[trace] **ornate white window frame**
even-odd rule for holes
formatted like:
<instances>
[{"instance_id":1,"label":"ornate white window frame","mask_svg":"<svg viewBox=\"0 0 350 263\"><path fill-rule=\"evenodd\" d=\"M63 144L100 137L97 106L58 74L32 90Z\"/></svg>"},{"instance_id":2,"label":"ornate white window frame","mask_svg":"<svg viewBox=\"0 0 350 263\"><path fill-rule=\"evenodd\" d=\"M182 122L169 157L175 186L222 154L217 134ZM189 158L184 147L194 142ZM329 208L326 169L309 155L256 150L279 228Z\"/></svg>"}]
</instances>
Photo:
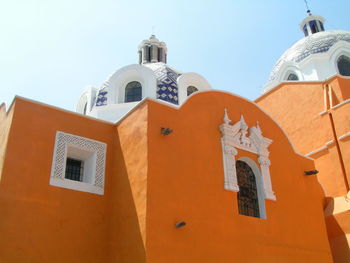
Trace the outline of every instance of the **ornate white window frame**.
<instances>
[{"instance_id":1,"label":"ornate white window frame","mask_svg":"<svg viewBox=\"0 0 350 263\"><path fill-rule=\"evenodd\" d=\"M237 181L236 164L235 156L238 154L237 149L241 149L258 155L258 161L260 165L260 173L262 177L264 194L265 199L276 200L276 197L272 189L269 168L270 164L268 147L272 142L272 140L264 137L258 123L257 125L249 128L249 137L248 134L248 127L242 115L239 121L232 125L227 113L227 109L224 110L224 123L220 127L222 135L221 139L223 155L224 175L224 188L231 191L238 192L239 188Z\"/></svg>"},{"instance_id":2,"label":"ornate white window frame","mask_svg":"<svg viewBox=\"0 0 350 263\"><path fill-rule=\"evenodd\" d=\"M57 131L56 136L53 156L50 181L50 185L56 186L64 188L97 194L102 195L104 194L104 184L105 170L106 150L107 146L105 143L59 131ZM67 158L72 158L84 161L83 182L71 180L65 178L66 162Z\"/></svg>"}]
</instances>

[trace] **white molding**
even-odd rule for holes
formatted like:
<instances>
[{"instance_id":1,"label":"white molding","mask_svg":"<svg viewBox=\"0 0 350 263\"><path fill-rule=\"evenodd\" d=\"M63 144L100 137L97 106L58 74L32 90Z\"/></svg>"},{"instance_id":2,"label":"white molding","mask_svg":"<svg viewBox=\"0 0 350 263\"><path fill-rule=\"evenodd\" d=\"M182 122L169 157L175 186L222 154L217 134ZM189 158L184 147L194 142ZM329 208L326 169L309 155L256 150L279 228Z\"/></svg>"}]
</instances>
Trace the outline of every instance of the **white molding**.
<instances>
[{"instance_id":1,"label":"white molding","mask_svg":"<svg viewBox=\"0 0 350 263\"><path fill-rule=\"evenodd\" d=\"M184 73L177 78L178 89L179 103L180 105L186 101L188 97L187 94L187 89L189 86L193 86L197 88L198 92L205 91L213 89L212 88L209 83L205 78L198 74L196 73L190 72L188 73ZM196 93L193 93L191 96Z\"/></svg>"},{"instance_id":2,"label":"white molding","mask_svg":"<svg viewBox=\"0 0 350 263\"><path fill-rule=\"evenodd\" d=\"M337 138L340 140L344 140L349 137L350 137L350 132L347 133L342 135Z\"/></svg>"},{"instance_id":3,"label":"white molding","mask_svg":"<svg viewBox=\"0 0 350 263\"><path fill-rule=\"evenodd\" d=\"M328 113L328 110L327 110L320 112L319 115L322 116Z\"/></svg>"},{"instance_id":4,"label":"white molding","mask_svg":"<svg viewBox=\"0 0 350 263\"><path fill-rule=\"evenodd\" d=\"M109 84L107 96L107 104L117 104L125 102L125 88L128 83L134 81L138 81L142 86L142 98L149 97L156 98L156 88L157 84L156 77L154 73L150 68L137 64L131 64L120 69L113 73L107 80Z\"/></svg>"},{"instance_id":5,"label":"white molding","mask_svg":"<svg viewBox=\"0 0 350 263\"><path fill-rule=\"evenodd\" d=\"M237 154L237 149L241 149L258 155L258 159L260 166L260 170L263 181L264 194L266 199L277 200L272 188L269 168L270 164L268 148L272 141L273 140L263 137L258 122L256 126L249 128L249 136L248 133L248 127L242 115L239 121L232 125L227 113L226 108L223 117L224 123L220 127L222 135L221 139L223 155L224 175L224 189L237 192L239 188L237 183L237 179L235 163L236 162L235 157Z\"/></svg>"},{"instance_id":6,"label":"white molding","mask_svg":"<svg viewBox=\"0 0 350 263\"><path fill-rule=\"evenodd\" d=\"M335 105L330 108L332 109L336 109L348 103L350 103L350 99L349 99L342 101L342 102Z\"/></svg>"},{"instance_id":7,"label":"white molding","mask_svg":"<svg viewBox=\"0 0 350 263\"><path fill-rule=\"evenodd\" d=\"M87 86L84 90L84 91L81 95L76 106L76 112L81 113L79 114L84 114L84 108L86 104L86 115L90 113L93 107L96 97L97 89L92 86Z\"/></svg>"},{"instance_id":8,"label":"white molding","mask_svg":"<svg viewBox=\"0 0 350 263\"><path fill-rule=\"evenodd\" d=\"M50 181L50 185L86 192L104 195L104 180L105 170L106 150L107 146L105 143L82 137L58 131L57 130L53 156ZM84 161L84 171L83 182L79 182L71 180L65 179L66 161L68 157L70 157Z\"/></svg>"},{"instance_id":9,"label":"white molding","mask_svg":"<svg viewBox=\"0 0 350 263\"><path fill-rule=\"evenodd\" d=\"M327 145L325 145L312 151L307 154L306 155L306 156L310 156L320 152L328 148Z\"/></svg>"},{"instance_id":10,"label":"white molding","mask_svg":"<svg viewBox=\"0 0 350 263\"><path fill-rule=\"evenodd\" d=\"M324 144L328 147L332 146L334 144L334 140L331 140L327 142Z\"/></svg>"},{"instance_id":11,"label":"white molding","mask_svg":"<svg viewBox=\"0 0 350 263\"><path fill-rule=\"evenodd\" d=\"M306 156L310 156L320 152L324 150L325 150L330 147L334 144L334 140L331 140L327 142L322 146L306 154Z\"/></svg>"}]
</instances>

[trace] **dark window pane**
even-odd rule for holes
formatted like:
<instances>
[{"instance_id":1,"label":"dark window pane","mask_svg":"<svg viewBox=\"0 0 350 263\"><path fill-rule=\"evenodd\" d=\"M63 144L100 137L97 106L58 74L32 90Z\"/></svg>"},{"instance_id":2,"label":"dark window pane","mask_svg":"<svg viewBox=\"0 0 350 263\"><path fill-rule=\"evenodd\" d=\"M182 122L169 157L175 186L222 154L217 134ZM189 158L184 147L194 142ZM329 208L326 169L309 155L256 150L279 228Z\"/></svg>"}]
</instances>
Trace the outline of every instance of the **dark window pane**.
<instances>
[{"instance_id":1,"label":"dark window pane","mask_svg":"<svg viewBox=\"0 0 350 263\"><path fill-rule=\"evenodd\" d=\"M306 36L308 36L307 25L305 24L303 28L304 34Z\"/></svg>"},{"instance_id":2,"label":"dark window pane","mask_svg":"<svg viewBox=\"0 0 350 263\"><path fill-rule=\"evenodd\" d=\"M189 86L187 89L187 96L191 95L193 93L198 91L198 89L197 88L193 86Z\"/></svg>"},{"instance_id":3,"label":"dark window pane","mask_svg":"<svg viewBox=\"0 0 350 263\"><path fill-rule=\"evenodd\" d=\"M291 73L290 75L289 73L287 80L294 81L295 81L299 80L297 75L293 73Z\"/></svg>"},{"instance_id":4,"label":"dark window pane","mask_svg":"<svg viewBox=\"0 0 350 263\"><path fill-rule=\"evenodd\" d=\"M260 217L259 209L258 196L256 182L254 173L248 164L242 161L237 161L236 164L237 178L239 187L239 191L237 196L238 198L238 208L240 214L255 217Z\"/></svg>"},{"instance_id":5,"label":"dark window pane","mask_svg":"<svg viewBox=\"0 0 350 263\"><path fill-rule=\"evenodd\" d=\"M148 51L148 61L151 62L152 56L152 47L150 46L149 45L147 49Z\"/></svg>"},{"instance_id":6,"label":"dark window pane","mask_svg":"<svg viewBox=\"0 0 350 263\"><path fill-rule=\"evenodd\" d=\"M350 76L350 58L346 56L343 55L339 57L337 62L339 73L344 76Z\"/></svg>"},{"instance_id":7,"label":"dark window pane","mask_svg":"<svg viewBox=\"0 0 350 263\"><path fill-rule=\"evenodd\" d=\"M163 48L158 48L158 61L161 62L163 61Z\"/></svg>"},{"instance_id":8,"label":"dark window pane","mask_svg":"<svg viewBox=\"0 0 350 263\"><path fill-rule=\"evenodd\" d=\"M135 81L128 83L125 89L125 102L129 102L140 101L142 98L142 87L140 83L136 81Z\"/></svg>"},{"instance_id":9,"label":"dark window pane","mask_svg":"<svg viewBox=\"0 0 350 263\"><path fill-rule=\"evenodd\" d=\"M71 180L79 181L83 181L83 161L75 159L69 158L67 158L66 163L66 165L65 178Z\"/></svg>"},{"instance_id":10,"label":"dark window pane","mask_svg":"<svg viewBox=\"0 0 350 263\"><path fill-rule=\"evenodd\" d=\"M317 25L316 20L313 20L309 22L309 23L311 30L312 33L316 33L319 32Z\"/></svg>"}]
</instances>

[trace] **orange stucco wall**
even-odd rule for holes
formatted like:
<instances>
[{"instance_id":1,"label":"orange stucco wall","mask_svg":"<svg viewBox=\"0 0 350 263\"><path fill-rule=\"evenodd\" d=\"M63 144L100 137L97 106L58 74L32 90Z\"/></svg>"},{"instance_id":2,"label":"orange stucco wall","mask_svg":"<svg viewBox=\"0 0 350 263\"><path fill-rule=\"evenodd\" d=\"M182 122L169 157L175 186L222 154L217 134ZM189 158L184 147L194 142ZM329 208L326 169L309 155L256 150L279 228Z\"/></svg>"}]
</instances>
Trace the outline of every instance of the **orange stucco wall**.
<instances>
[{"instance_id":1,"label":"orange stucco wall","mask_svg":"<svg viewBox=\"0 0 350 263\"><path fill-rule=\"evenodd\" d=\"M6 107L4 103L0 106L0 180L1 182L3 164L5 159L6 152L8 139L12 120L13 112L12 110L7 113L6 112Z\"/></svg>"},{"instance_id":2,"label":"orange stucco wall","mask_svg":"<svg viewBox=\"0 0 350 263\"><path fill-rule=\"evenodd\" d=\"M350 231L348 226L349 218L348 207L332 207L333 198L343 198L349 191L348 185L350 181L350 135L350 111L350 77L335 76L325 82L309 83L283 83L259 98L255 101L278 121L289 136L297 149L303 153L311 153L310 157L314 158L316 168L320 171L317 177L324 190L328 202L326 222L334 260L337 263L345 263L350 261ZM334 208L335 214L329 213Z\"/></svg>"},{"instance_id":3,"label":"orange stucco wall","mask_svg":"<svg viewBox=\"0 0 350 263\"><path fill-rule=\"evenodd\" d=\"M322 193L315 177L304 176L303 172L314 168L313 162L295 153L285 135L277 125L255 105L235 96L219 92L204 92L193 95L179 110L147 99L117 124L112 124L18 98L11 110L13 114L0 186L0 262L105 262L151 262L258 262L332 262L322 211ZM252 218L238 214L236 192L223 190L224 175L219 126L223 121L224 108L228 108L228 114L234 124L242 113L249 127L258 121L265 137L274 140L269 149L271 164L270 168L272 185L278 201L265 200L267 219ZM49 185L54 144L56 131L61 131L107 143L107 152L104 195L97 195ZM248 157L257 163L257 155L239 150L237 158ZM174 130L169 136L160 135L161 127L168 127ZM179 230L173 226L179 221L186 221L187 225Z\"/></svg>"},{"instance_id":4,"label":"orange stucco wall","mask_svg":"<svg viewBox=\"0 0 350 263\"><path fill-rule=\"evenodd\" d=\"M318 152L309 156L315 159L316 168L321 172L318 175L319 180L325 192L325 196L332 197L344 195L348 192L345 181L344 176L350 179L350 151L348 145L349 138L339 141L339 137L350 132L350 103L347 103L350 96L349 88L350 86L350 79L338 76L336 76L325 82L320 82L310 83L304 82L282 83L274 89L258 98L256 102L274 118L284 129L298 151L304 154ZM333 133L330 115L331 113L334 121L335 134ZM345 168L346 176L343 171L340 156L343 160ZM339 144L341 151L340 155L336 146L336 140Z\"/></svg>"},{"instance_id":5,"label":"orange stucco wall","mask_svg":"<svg viewBox=\"0 0 350 263\"><path fill-rule=\"evenodd\" d=\"M13 118L0 187L0 262L92 262L144 262L145 254L140 233L138 220L128 178L126 165L123 158L115 126L110 124L17 98L13 108ZM103 196L56 187L49 185L52 158L56 131L61 131L104 142L108 145L106 165L105 192Z\"/></svg>"},{"instance_id":6,"label":"orange stucco wall","mask_svg":"<svg viewBox=\"0 0 350 263\"><path fill-rule=\"evenodd\" d=\"M278 126L256 106L249 102L234 96L218 92L206 92L194 95L178 110L153 102L149 102L149 162L148 193L147 234L147 249L150 262L271 262L332 262L325 227L322 210L322 192L315 178L303 176L304 170L313 169L313 162L294 153L286 137ZM277 197L277 201L266 200L267 220L238 215L236 193L224 190L223 162L219 127L223 122L224 108L227 108L232 123L238 122L242 113L250 128L258 121L265 137L274 140L269 149L271 164L270 168L272 184ZM160 135L160 127L170 127L174 132L167 136ZM247 156L256 162L256 155L240 150L237 157ZM179 230L174 227L175 222L184 221L188 224Z\"/></svg>"}]
</instances>

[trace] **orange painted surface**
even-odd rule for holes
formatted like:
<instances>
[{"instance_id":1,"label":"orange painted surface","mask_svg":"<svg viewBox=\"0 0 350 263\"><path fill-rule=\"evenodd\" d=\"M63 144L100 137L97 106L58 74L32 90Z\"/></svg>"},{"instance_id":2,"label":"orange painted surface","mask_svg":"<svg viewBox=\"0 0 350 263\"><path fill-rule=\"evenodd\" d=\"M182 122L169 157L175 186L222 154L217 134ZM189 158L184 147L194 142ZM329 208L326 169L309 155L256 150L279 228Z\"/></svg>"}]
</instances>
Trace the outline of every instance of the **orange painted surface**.
<instances>
[{"instance_id":1,"label":"orange painted surface","mask_svg":"<svg viewBox=\"0 0 350 263\"><path fill-rule=\"evenodd\" d=\"M207 92L195 95L178 110L149 101L149 165L148 188L147 239L148 258L152 263L167 262L332 262L322 211L322 193L315 177L307 177L303 175L304 170L313 169L313 162L295 154L283 132L273 121L253 104L231 95L218 92ZM277 201L266 200L267 220L238 215L236 193L223 189L223 165L219 126L223 121L224 108L228 109L229 116L233 123L237 122L242 113L249 127L258 121L265 137L273 139L273 144L269 147L271 164L270 168L272 184L277 197ZM160 135L160 127L168 127L174 130L172 134L165 136ZM240 150L237 158L247 156L256 161L255 155ZM179 230L174 227L175 222L184 221L188 224Z\"/></svg>"},{"instance_id":2,"label":"orange painted surface","mask_svg":"<svg viewBox=\"0 0 350 263\"><path fill-rule=\"evenodd\" d=\"M325 82L321 82L311 83L303 82L283 83L271 91L258 98L256 102L280 124L287 133L293 144L300 153L307 154L316 150L318 152L309 156L315 159L316 167L320 172L318 176L320 182L325 192L325 196L332 197L344 195L348 192L345 183L340 160L339 154L336 149L335 141L329 116L325 111L328 107L329 112L333 115L337 139L341 136L350 132L350 103L346 103L350 96L348 89L350 85L350 78L345 78L336 76ZM342 159L349 160L350 154L349 147L346 147L345 140L339 142L341 149ZM348 178L350 178L350 162L344 162ZM331 91L325 93L326 85L329 85ZM329 102L325 104L325 97Z\"/></svg>"},{"instance_id":3,"label":"orange painted surface","mask_svg":"<svg viewBox=\"0 0 350 263\"><path fill-rule=\"evenodd\" d=\"M147 131L148 125L148 109L147 104L142 104L139 108L134 111L118 125L119 140L121 147L121 151L125 164L131 189L137 215L143 243L145 246L146 234L145 228L146 222L146 211L147 191L148 145Z\"/></svg>"},{"instance_id":4,"label":"orange painted surface","mask_svg":"<svg viewBox=\"0 0 350 263\"><path fill-rule=\"evenodd\" d=\"M304 176L303 171L314 169L314 163L310 160L295 154L286 136L276 124L254 104L237 97L220 92L206 92L193 95L179 110L150 100L142 103L119 123L115 125L18 98L12 108L13 116L0 187L0 262L54 262L133 262L170 262L206 262L210 263L239 262L307 262L328 263L332 262L322 210L322 192L316 178ZM242 113L249 127L254 126L258 120L264 136L274 141L269 148L271 164L270 169L272 185L278 201L265 200L267 219L252 218L238 214L236 193L224 189L224 175L219 126L223 121L224 108L228 108L228 114L234 124ZM105 195L97 195L48 185L56 131L61 131L107 143L107 153L105 177ZM248 157L257 163L257 156L239 149L237 158ZM167 136L159 134L161 127L169 127L175 131ZM179 221L186 221L186 227L176 229L173 225Z\"/></svg>"},{"instance_id":5,"label":"orange painted surface","mask_svg":"<svg viewBox=\"0 0 350 263\"><path fill-rule=\"evenodd\" d=\"M88 118L17 98L13 109L13 118L0 187L0 262L58 262L92 262L145 262L145 253L140 234L138 221L126 169L119 144L118 135L114 125ZM105 192L103 196L56 187L49 185L52 158L56 131L61 131L89 138L107 143L107 156L106 165Z\"/></svg>"},{"instance_id":6,"label":"orange painted surface","mask_svg":"<svg viewBox=\"0 0 350 263\"><path fill-rule=\"evenodd\" d=\"M1 182L3 164L5 159L6 152L8 139L12 120L13 112L14 111L8 111L10 112L6 113L6 108L5 104L1 104L3 105L0 105L0 180Z\"/></svg>"},{"instance_id":7,"label":"orange painted surface","mask_svg":"<svg viewBox=\"0 0 350 263\"><path fill-rule=\"evenodd\" d=\"M312 83L299 82L293 83L283 83L271 91L257 99L256 102L274 118L278 121L289 136L295 146L300 152L305 154L316 151L309 156L315 159L315 166L320 172L317 177L325 192L325 196L331 198L345 196L348 192L347 182L350 183L350 135L350 100L350 78L346 77L336 76L324 82ZM327 227L333 255L335 263L345 263L349 262L350 254L350 232L349 227L343 222L350 222L350 218L349 213L345 212L340 214L336 214L327 217ZM332 115L333 123L330 117L330 113ZM340 146L338 151L337 144ZM332 130L334 126L334 133Z\"/></svg>"}]
</instances>

